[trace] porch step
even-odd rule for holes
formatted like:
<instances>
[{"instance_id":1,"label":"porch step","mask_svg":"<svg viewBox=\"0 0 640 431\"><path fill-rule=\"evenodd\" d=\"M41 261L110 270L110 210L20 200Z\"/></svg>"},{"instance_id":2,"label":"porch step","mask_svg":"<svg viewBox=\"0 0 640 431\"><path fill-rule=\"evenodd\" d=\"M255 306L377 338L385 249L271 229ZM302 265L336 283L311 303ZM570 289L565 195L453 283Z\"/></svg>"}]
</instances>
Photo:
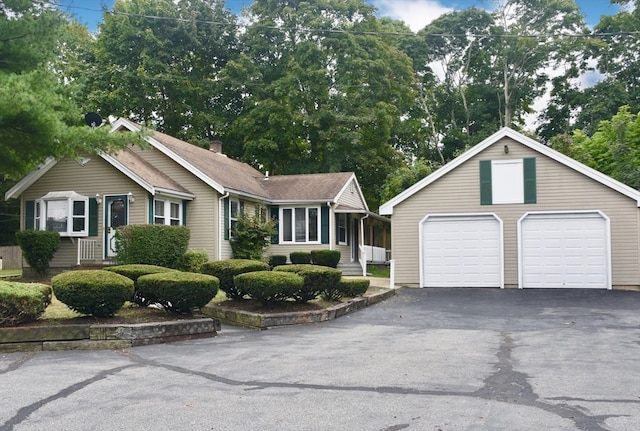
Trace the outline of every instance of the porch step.
<instances>
[{"instance_id":1,"label":"porch step","mask_svg":"<svg viewBox=\"0 0 640 431\"><path fill-rule=\"evenodd\" d=\"M339 263L337 267L337 269L341 270L344 276L361 276L363 273L361 265L358 263L344 263L346 264Z\"/></svg>"}]
</instances>

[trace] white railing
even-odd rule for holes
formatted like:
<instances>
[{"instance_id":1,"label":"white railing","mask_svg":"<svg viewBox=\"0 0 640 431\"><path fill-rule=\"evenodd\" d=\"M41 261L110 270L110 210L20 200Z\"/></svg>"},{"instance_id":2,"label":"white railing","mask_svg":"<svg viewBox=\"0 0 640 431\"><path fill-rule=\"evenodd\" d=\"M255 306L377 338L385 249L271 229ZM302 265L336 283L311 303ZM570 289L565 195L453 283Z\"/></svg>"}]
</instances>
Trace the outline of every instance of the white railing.
<instances>
[{"instance_id":1,"label":"white railing","mask_svg":"<svg viewBox=\"0 0 640 431\"><path fill-rule=\"evenodd\" d=\"M96 251L97 241L95 240L85 239L79 238L78 242L77 265L80 265L81 261L86 260L90 260L95 261L96 257Z\"/></svg>"},{"instance_id":2,"label":"white railing","mask_svg":"<svg viewBox=\"0 0 640 431\"><path fill-rule=\"evenodd\" d=\"M363 251L366 255L366 260L369 262L375 262L382 263L388 261L387 255L387 251L385 248L366 245L363 246Z\"/></svg>"}]
</instances>

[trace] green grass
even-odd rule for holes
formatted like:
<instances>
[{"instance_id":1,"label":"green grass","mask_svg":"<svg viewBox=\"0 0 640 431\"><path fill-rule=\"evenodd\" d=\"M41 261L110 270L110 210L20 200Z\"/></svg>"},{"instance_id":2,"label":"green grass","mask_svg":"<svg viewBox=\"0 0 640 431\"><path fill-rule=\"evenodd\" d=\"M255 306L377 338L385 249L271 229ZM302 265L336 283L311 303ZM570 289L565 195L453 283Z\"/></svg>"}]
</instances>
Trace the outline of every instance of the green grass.
<instances>
[{"instance_id":1,"label":"green grass","mask_svg":"<svg viewBox=\"0 0 640 431\"><path fill-rule=\"evenodd\" d=\"M382 268L373 265L369 265L367 268L367 273L374 277L390 278L390 270L388 267Z\"/></svg>"},{"instance_id":2,"label":"green grass","mask_svg":"<svg viewBox=\"0 0 640 431\"><path fill-rule=\"evenodd\" d=\"M4 270L0 270L0 278L7 277L21 277L22 275L22 270L20 269L2 269Z\"/></svg>"}]
</instances>

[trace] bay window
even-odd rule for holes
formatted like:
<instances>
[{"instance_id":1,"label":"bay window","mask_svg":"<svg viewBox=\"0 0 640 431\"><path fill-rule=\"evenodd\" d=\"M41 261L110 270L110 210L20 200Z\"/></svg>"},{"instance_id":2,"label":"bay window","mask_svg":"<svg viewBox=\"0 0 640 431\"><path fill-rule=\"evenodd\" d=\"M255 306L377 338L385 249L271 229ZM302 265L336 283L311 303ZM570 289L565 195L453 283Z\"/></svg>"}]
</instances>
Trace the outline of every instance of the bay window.
<instances>
[{"instance_id":1,"label":"bay window","mask_svg":"<svg viewBox=\"0 0 640 431\"><path fill-rule=\"evenodd\" d=\"M34 227L37 229L57 232L62 236L74 237L88 236L89 224L89 198L76 193L72 191L65 191L63 192L51 192L39 199L35 201L34 210Z\"/></svg>"}]
</instances>

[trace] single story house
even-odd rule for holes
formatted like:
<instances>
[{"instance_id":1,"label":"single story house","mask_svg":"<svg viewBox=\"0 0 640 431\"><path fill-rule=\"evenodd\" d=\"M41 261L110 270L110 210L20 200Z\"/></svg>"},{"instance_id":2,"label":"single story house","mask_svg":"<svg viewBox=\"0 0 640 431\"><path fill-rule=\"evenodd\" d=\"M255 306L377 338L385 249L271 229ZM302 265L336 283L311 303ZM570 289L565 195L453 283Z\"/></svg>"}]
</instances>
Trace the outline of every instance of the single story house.
<instances>
[{"instance_id":1,"label":"single story house","mask_svg":"<svg viewBox=\"0 0 640 431\"><path fill-rule=\"evenodd\" d=\"M379 214L391 216L392 247L394 283L424 287L479 287L635 289L640 285L640 257L639 246L640 224L640 192L509 128L504 128L382 205Z\"/></svg>"},{"instance_id":2,"label":"single story house","mask_svg":"<svg viewBox=\"0 0 640 431\"><path fill-rule=\"evenodd\" d=\"M145 130L147 146L132 145L116 154L102 154L75 160L48 159L37 169L27 175L5 194L5 199L16 198L21 199L21 229L32 228L57 231L61 236L61 245L51 264L51 269L66 269L83 264L107 263L115 260L115 229L121 225L154 223L189 226L191 233L189 249L206 251L211 261L232 257L230 242L232 228L243 210L253 211L258 205L278 221L278 234L274 236L268 254L288 255L293 251L310 251L316 249L340 250L342 271L363 274L365 239L374 244L369 226L372 221L388 224L388 219L370 212L354 173L350 172L297 175L268 176L246 164L223 155L220 143L213 143L210 149L201 148L162 133ZM140 131L142 126L121 117L113 122L112 131Z\"/></svg>"}]
</instances>

